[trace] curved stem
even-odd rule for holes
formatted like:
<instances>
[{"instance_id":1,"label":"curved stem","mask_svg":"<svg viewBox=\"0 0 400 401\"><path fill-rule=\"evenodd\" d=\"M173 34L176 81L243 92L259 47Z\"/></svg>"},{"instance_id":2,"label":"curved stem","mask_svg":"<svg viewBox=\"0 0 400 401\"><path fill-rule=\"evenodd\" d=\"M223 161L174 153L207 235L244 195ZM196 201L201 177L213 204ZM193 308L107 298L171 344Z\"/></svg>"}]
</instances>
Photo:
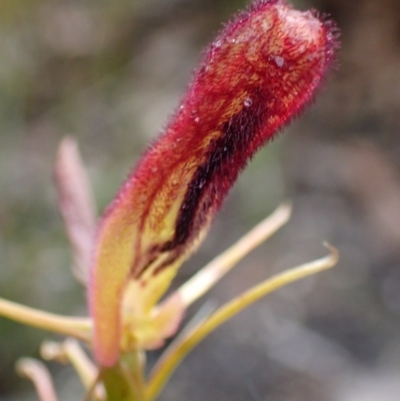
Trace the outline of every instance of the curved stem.
<instances>
[{"instance_id":1,"label":"curved stem","mask_svg":"<svg viewBox=\"0 0 400 401\"><path fill-rule=\"evenodd\" d=\"M46 312L25 306L9 301L0 298L0 315L21 323L45 330L51 331L68 336L71 336L84 341L89 341L92 327L91 320L87 318L74 318L66 317Z\"/></svg>"},{"instance_id":2,"label":"curved stem","mask_svg":"<svg viewBox=\"0 0 400 401\"><path fill-rule=\"evenodd\" d=\"M70 363L76 371L84 386L89 392L93 386L93 383L97 382L99 372L97 368L81 347L77 340L72 338L68 338L61 343L50 341L45 341L41 347L41 357L47 360L56 360L61 363ZM96 400L105 400L106 398L104 389L101 385L97 385L91 392Z\"/></svg>"},{"instance_id":3,"label":"curved stem","mask_svg":"<svg viewBox=\"0 0 400 401\"><path fill-rule=\"evenodd\" d=\"M175 369L192 349L210 333L219 326L244 309L261 298L285 285L334 266L338 260L338 253L336 249L326 244L331 253L325 257L296 267L272 277L247 291L221 307L206 320L184 336L179 341L174 344L173 348L168 349L158 362L151 373L147 388L146 396L146 401L151 401L155 399Z\"/></svg>"},{"instance_id":4,"label":"curved stem","mask_svg":"<svg viewBox=\"0 0 400 401\"><path fill-rule=\"evenodd\" d=\"M16 368L20 375L25 377L31 380L35 387L38 396L41 401L57 401L57 397L50 374L44 364L34 359L30 358L21 358L17 363Z\"/></svg>"},{"instance_id":5,"label":"curved stem","mask_svg":"<svg viewBox=\"0 0 400 401\"><path fill-rule=\"evenodd\" d=\"M283 203L268 217L258 224L234 244L205 266L196 274L173 293L170 298L178 294L180 298L186 307L191 304L203 295L225 275L244 257L254 249L265 241L280 229L284 225L287 223L290 217L292 208L290 203ZM167 304L168 298L165 302Z\"/></svg>"}]
</instances>

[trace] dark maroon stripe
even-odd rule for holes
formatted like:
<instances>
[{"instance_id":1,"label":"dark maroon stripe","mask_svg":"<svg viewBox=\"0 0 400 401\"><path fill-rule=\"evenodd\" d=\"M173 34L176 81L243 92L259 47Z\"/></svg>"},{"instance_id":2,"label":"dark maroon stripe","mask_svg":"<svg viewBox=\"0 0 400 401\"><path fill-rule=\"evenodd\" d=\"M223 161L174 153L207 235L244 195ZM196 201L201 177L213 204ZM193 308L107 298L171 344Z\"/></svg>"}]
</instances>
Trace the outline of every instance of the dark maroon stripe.
<instances>
[{"instance_id":1,"label":"dark maroon stripe","mask_svg":"<svg viewBox=\"0 0 400 401\"><path fill-rule=\"evenodd\" d=\"M218 138L213 140L209 145L207 159L196 171L189 185L177 218L174 238L163 246L163 250L170 250L185 243L188 239L199 231L208 215L209 209L220 204L240 171L244 167L249 156L253 153L249 145L260 128L266 112L259 107L261 103L257 102L249 107L244 107L239 113L231 117L220 129L224 133Z\"/></svg>"},{"instance_id":2,"label":"dark maroon stripe","mask_svg":"<svg viewBox=\"0 0 400 401\"><path fill-rule=\"evenodd\" d=\"M174 236L171 240L163 244L155 244L149 252L155 256L134 276L140 276L157 257L158 253L172 251L167 260L154 271L155 275L171 264L181 256L182 250L188 241L195 238L207 219L211 208L217 208L221 203L241 170L260 144L259 140L254 141L255 137L260 131L268 114L264 106L266 102L266 95L261 92L253 94L253 103L247 107L245 105L242 110L216 129L222 132L221 136L211 141L208 147L206 161L197 168L189 185L177 217Z\"/></svg>"}]
</instances>

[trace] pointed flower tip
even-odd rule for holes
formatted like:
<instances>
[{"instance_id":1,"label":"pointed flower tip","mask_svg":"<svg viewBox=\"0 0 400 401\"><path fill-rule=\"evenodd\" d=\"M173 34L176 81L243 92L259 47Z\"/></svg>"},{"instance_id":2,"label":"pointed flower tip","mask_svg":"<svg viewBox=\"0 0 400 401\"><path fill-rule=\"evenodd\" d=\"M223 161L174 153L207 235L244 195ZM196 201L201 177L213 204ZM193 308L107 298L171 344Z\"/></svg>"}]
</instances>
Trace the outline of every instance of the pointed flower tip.
<instances>
[{"instance_id":1,"label":"pointed flower tip","mask_svg":"<svg viewBox=\"0 0 400 401\"><path fill-rule=\"evenodd\" d=\"M169 269L173 272L164 276L171 280L177 268L200 243L212 219L240 172L259 147L269 140L310 102L334 57L335 50L338 46L337 27L325 18L319 18L315 12L301 12L294 9L283 0L259 0L230 22L206 51L204 57L180 106L161 137L147 152L107 210L98 233L91 273L90 294L90 307L93 318L96 355L100 363L109 364L118 357L122 323L121 308L124 289L128 278L140 282L143 288L156 275ZM161 295L169 284L160 281L160 287L156 292Z\"/></svg>"}]
</instances>

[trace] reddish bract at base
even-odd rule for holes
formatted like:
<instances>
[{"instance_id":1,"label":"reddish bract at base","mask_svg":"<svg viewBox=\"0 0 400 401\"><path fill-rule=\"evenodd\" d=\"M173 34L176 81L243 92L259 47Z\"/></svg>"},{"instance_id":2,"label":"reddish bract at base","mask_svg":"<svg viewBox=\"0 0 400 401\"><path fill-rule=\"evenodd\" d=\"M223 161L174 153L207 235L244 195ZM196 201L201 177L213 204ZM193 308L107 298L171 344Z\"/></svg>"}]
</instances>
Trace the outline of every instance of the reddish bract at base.
<instances>
[{"instance_id":1,"label":"reddish bract at base","mask_svg":"<svg viewBox=\"0 0 400 401\"><path fill-rule=\"evenodd\" d=\"M118 358L121 335L121 303L125 285L129 279L138 280L144 287L156 275L172 268L170 280L181 263L195 248L239 173L259 147L271 138L311 100L333 57L334 50L337 46L337 31L332 23L319 20L315 12L300 12L293 9L283 0L263 0L256 3L229 23L207 50L180 107L171 120L165 132L147 152L107 210L98 232L91 275L90 294L90 307L94 322L94 335L95 353L99 364L107 366L113 365Z\"/></svg>"}]
</instances>

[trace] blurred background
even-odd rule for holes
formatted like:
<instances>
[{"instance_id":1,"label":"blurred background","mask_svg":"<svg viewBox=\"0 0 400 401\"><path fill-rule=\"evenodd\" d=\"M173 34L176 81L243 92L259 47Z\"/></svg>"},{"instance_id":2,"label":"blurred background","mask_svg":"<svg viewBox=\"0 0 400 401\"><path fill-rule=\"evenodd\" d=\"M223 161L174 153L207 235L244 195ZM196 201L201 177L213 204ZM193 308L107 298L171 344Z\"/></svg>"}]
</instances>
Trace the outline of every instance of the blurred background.
<instances>
[{"instance_id":1,"label":"blurred background","mask_svg":"<svg viewBox=\"0 0 400 401\"><path fill-rule=\"evenodd\" d=\"M260 152L240 178L217 219L208 238L196 256L187 263L177 280L178 284L245 233L286 198L294 202L293 219L280 233L245 259L209 296L190 309L190 316L205 304L218 305L274 273L325 254L321 241L327 240L340 249L341 261L336 268L286 288L256 304L211 335L184 361L159 400L226 401L399 401L400 390L400 2L395 0L297 0L292 2L301 9L315 8L332 15L342 30L340 68L331 74L313 107L285 131L282 136ZM68 133L78 138L101 212L147 145L161 131L184 90L204 46L214 37L221 25L233 13L247 4L242 0L0 0L0 296L57 313L85 315L85 293L71 277L68 244L57 209L53 178L54 159L60 139ZM0 401L36 400L31 384L17 377L13 364L21 356L37 357L40 342L53 336L0 318ZM61 400L81 400L83 391L70 368L50 364Z\"/></svg>"}]
</instances>

